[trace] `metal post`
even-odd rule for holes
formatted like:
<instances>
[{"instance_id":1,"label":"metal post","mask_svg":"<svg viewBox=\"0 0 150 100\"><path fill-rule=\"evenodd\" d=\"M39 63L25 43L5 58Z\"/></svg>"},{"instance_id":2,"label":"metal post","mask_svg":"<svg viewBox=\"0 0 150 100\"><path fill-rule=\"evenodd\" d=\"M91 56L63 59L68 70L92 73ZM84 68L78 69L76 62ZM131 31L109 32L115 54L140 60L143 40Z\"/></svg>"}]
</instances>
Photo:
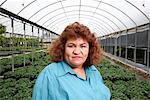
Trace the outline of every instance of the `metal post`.
<instances>
[{"instance_id":1,"label":"metal post","mask_svg":"<svg viewBox=\"0 0 150 100\"><path fill-rule=\"evenodd\" d=\"M147 56L147 50L144 49L144 63L146 66Z\"/></svg>"},{"instance_id":2,"label":"metal post","mask_svg":"<svg viewBox=\"0 0 150 100\"><path fill-rule=\"evenodd\" d=\"M108 53L110 53L110 37L108 35Z\"/></svg>"},{"instance_id":3,"label":"metal post","mask_svg":"<svg viewBox=\"0 0 150 100\"><path fill-rule=\"evenodd\" d=\"M38 47L37 45L38 49L40 44L39 43L39 38L40 40L39 35L39 27L38 30Z\"/></svg>"},{"instance_id":4,"label":"metal post","mask_svg":"<svg viewBox=\"0 0 150 100\"><path fill-rule=\"evenodd\" d=\"M121 32L119 32L119 38L120 36L119 41L119 57L121 57Z\"/></svg>"},{"instance_id":5,"label":"metal post","mask_svg":"<svg viewBox=\"0 0 150 100\"><path fill-rule=\"evenodd\" d=\"M34 65L34 63L33 62L35 61L33 61L34 55L34 51L33 47L34 49L33 44L33 40L34 28L35 27L31 26L32 28L32 39L31 37L32 41L32 45L31 43L32 47L32 65Z\"/></svg>"},{"instance_id":6,"label":"metal post","mask_svg":"<svg viewBox=\"0 0 150 100\"><path fill-rule=\"evenodd\" d=\"M106 53L106 37L104 40L104 50Z\"/></svg>"},{"instance_id":7,"label":"metal post","mask_svg":"<svg viewBox=\"0 0 150 100\"><path fill-rule=\"evenodd\" d=\"M135 44L134 51L134 61L136 64L136 53L137 49L136 51L137 47L137 26L134 34L135 34L135 39L134 46Z\"/></svg>"},{"instance_id":8,"label":"metal post","mask_svg":"<svg viewBox=\"0 0 150 100\"><path fill-rule=\"evenodd\" d=\"M107 52L107 37L105 35L105 52Z\"/></svg>"},{"instance_id":9,"label":"metal post","mask_svg":"<svg viewBox=\"0 0 150 100\"><path fill-rule=\"evenodd\" d=\"M52 33L48 32L50 33L50 42L52 42Z\"/></svg>"},{"instance_id":10,"label":"metal post","mask_svg":"<svg viewBox=\"0 0 150 100\"><path fill-rule=\"evenodd\" d=\"M126 48L125 53L125 59L127 59L128 53L127 55L128 51L127 53L128 47L128 30L126 30L126 46L125 50Z\"/></svg>"},{"instance_id":11,"label":"metal post","mask_svg":"<svg viewBox=\"0 0 150 100\"><path fill-rule=\"evenodd\" d=\"M112 55L112 36L110 36L109 43L110 52Z\"/></svg>"},{"instance_id":12,"label":"metal post","mask_svg":"<svg viewBox=\"0 0 150 100\"><path fill-rule=\"evenodd\" d=\"M115 56L117 56L117 38L118 38L116 34L115 43L115 54L114 52Z\"/></svg>"},{"instance_id":13,"label":"metal post","mask_svg":"<svg viewBox=\"0 0 150 100\"><path fill-rule=\"evenodd\" d=\"M11 18L11 25L12 33L10 33L10 37L11 41L10 39L11 43L9 43L13 45L11 46L10 47L11 52L13 52L14 47L13 43L13 39L14 29L14 20L15 19ZM14 54L12 53L12 65L11 63L12 67L12 72L14 72Z\"/></svg>"},{"instance_id":14,"label":"metal post","mask_svg":"<svg viewBox=\"0 0 150 100\"><path fill-rule=\"evenodd\" d=\"M42 50L44 46L43 42L45 41L43 41L44 39L44 30L42 28Z\"/></svg>"},{"instance_id":15,"label":"metal post","mask_svg":"<svg viewBox=\"0 0 150 100\"><path fill-rule=\"evenodd\" d=\"M49 32L47 31L49 38L49 44L51 41L51 37L49 36L51 36Z\"/></svg>"},{"instance_id":16,"label":"metal post","mask_svg":"<svg viewBox=\"0 0 150 100\"><path fill-rule=\"evenodd\" d=\"M150 50L150 24L149 24L148 37L148 41L147 45L148 43L147 52L147 66L149 70L150 73L150 68L149 63L150 65L149 59L150 61L150 54L149 56Z\"/></svg>"},{"instance_id":17,"label":"metal post","mask_svg":"<svg viewBox=\"0 0 150 100\"><path fill-rule=\"evenodd\" d=\"M25 23L23 23L23 27L24 35L24 48L23 52L24 56L24 68L25 66L26 60L25 59L25 55L26 43L26 38L25 27Z\"/></svg>"}]
</instances>

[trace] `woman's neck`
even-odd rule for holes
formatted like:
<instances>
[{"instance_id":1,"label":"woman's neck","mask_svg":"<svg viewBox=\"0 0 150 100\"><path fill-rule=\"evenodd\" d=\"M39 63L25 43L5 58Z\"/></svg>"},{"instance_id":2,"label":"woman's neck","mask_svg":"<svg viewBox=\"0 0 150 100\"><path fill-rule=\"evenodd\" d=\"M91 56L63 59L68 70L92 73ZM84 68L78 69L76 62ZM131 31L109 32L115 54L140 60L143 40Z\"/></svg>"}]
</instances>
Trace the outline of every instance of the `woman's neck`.
<instances>
[{"instance_id":1,"label":"woman's neck","mask_svg":"<svg viewBox=\"0 0 150 100\"><path fill-rule=\"evenodd\" d=\"M84 79L86 79L86 74L84 68L85 67L74 67L72 68L77 74L78 75Z\"/></svg>"}]
</instances>

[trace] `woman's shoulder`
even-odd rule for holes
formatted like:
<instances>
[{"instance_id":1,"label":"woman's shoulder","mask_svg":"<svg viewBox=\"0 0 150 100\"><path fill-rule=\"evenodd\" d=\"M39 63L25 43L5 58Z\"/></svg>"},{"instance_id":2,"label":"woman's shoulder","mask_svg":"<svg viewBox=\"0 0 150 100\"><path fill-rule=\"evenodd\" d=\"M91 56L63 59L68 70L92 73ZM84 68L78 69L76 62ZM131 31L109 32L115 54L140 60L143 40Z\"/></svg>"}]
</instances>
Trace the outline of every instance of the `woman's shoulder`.
<instances>
[{"instance_id":1,"label":"woman's shoulder","mask_svg":"<svg viewBox=\"0 0 150 100\"><path fill-rule=\"evenodd\" d=\"M102 76L100 70L98 70L98 68L96 66L92 65L91 67L90 65L90 70L94 71L94 74L99 77L102 78Z\"/></svg>"},{"instance_id":2,"label":"woman's shoulder","mask_svg":"<svg viewBox=\"0 0 150 100\"><path fill-rule=\"evenodd\" d=\"M60 71L62 66L61 63L63 62L53 62L51 63L44 68L42 72L45 72L49 74L53 74L57 76L59 69Z\"/></svg>"},{"instance_id":3,"label":"woman's shoulder","mask_svg":"<svg viewBox=\"0 0 150 100\"><path fill-rule=\"evenodd\" d=\"M95 65L93 65L89 67L89 70L93 71L97 73L101 73L99 71Z\"/></svg>"},{"instance_id":4,"label":"woman's shoulder","mask_svg":"<svg viewBox=\"0 0 150 100\"><path fill-rule=\"evenodd\" d=\"M91 65L89 68L90 70L97 71L97 69L95 65Z\"/></svg>"}]
</instances>

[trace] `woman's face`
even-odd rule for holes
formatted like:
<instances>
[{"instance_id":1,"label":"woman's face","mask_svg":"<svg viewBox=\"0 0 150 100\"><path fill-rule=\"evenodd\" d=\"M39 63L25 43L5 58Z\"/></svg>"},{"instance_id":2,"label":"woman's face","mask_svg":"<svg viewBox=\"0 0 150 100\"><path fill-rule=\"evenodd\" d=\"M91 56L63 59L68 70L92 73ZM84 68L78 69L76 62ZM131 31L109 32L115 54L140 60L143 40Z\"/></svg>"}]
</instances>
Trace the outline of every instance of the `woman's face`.
<instances>
[{"instance_id":1,"label":"woman's face","mask_svg":"<svg viewBox=\"0 0 150 100\"><path fill-rule=\"evenodd\" d=\"M66 44L65 45L65 50L64 57L68 64L72 67L79 67L81 68L83 64L86 60L88 56L89 50L89 45L87 41L82 39L83 38L78 38L76 39L71 39L67 40Z\"/></svg>"}]
</instances>

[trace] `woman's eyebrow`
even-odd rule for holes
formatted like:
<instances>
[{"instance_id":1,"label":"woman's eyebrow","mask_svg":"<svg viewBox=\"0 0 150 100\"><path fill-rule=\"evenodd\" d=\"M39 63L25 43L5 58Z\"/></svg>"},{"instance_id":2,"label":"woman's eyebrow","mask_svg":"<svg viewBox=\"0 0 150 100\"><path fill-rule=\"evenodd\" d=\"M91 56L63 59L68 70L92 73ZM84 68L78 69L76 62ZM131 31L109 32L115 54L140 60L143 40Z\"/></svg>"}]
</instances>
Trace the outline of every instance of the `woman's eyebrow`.
<instances>
[{"instance_id":1,"label":"woman's eyebrow","mask_svg":"<svg viewBox=\"0 0 150 100\"><path fill-rule=\"evenodd\" d=\"M87 43L81 43L82 45L86 44L87 46Z\"/></svg>"},{"instance_id":2,"label":"woman's eyebrow","mask_svg":"<svg viewBox=\"0 0 150 100\"><path fill-rule=\"evenodd\" d=\"M68 42L70 43L66 43L69 44L74 44L76 43Z\"/></svg>"},{"instance_id":3,"label":"woman's eyebrow","mask_svg":"<svg viewBox=\"0 0 150 100\"><path fill-rule=\"evenodd\" d=\"M76 45L76 43L73 43L71 42L66 44L71 44ZM87 43L82 43L79 45L87 45Z\"/></svg>"}]
</instances>

